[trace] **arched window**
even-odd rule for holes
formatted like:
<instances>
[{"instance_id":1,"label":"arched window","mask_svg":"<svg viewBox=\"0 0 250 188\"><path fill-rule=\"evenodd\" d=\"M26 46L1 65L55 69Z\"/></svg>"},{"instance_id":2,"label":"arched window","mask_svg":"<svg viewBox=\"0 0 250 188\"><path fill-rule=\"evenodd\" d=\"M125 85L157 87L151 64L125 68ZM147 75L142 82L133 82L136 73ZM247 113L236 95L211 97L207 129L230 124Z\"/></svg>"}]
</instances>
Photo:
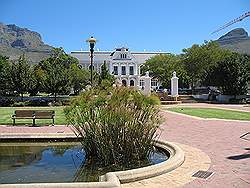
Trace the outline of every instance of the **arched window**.
<instances>
[{"instance_id":1,"label":"arched window","mask_svg":"<svg viewBox=\"0 0 250 188\"><path fill-rule=\"evenodd\" d=\"M122 80L122 84L123 86L127 86L127 81L126 80Z\"/></svg>"},{"instance_id":2,"label":"arched window","mask_svg":"<svg viewBox=\"0 0 250 188\"><path fill-rule=\"evenodd\" d=\"M130 86L134 87L132 86L136 85L134 84L134 80L130 80Z\"/></svg>"}]
</instances>

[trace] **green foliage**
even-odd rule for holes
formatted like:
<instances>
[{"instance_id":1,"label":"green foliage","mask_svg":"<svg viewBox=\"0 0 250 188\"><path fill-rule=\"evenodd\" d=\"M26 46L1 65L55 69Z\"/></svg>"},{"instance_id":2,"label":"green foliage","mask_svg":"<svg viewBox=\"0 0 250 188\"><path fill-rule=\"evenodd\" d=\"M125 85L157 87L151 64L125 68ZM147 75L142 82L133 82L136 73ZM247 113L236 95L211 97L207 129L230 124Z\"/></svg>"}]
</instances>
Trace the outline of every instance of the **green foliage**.
<instances>
[{"instance_id":1,"label":"green foliage","mask_svg":"<svg viewBox=\"0 0 250 188\"><path fill-rule=\"evenodd\" d=\"M85 86L89 84L90 72L88 70L80 68L78 64L72 64L70 67L69 71L70 81L71 82L70 84L74 91L74 94L79 94L80 91L85 88Z\"/></svg>"},{"instance_id":2,"label":"green foliage","mask_svg":"<svg viewBox=\"0 0 250 188\"><path fill-rule=\"evenodd\" d=\"M103 80L109 80L112 84L115 80L115 77L109 73L109 70L108 70L106 62L104 62L104 63L101 67L100 79Z\"/></svg>"},{"instance_id":3,"label":"green foliage","mask_svg":"<svg viewBox=\"0 0 250 188\"><path fill-rule=\"evenodd\" d=\"M25 56L23 55L19 58L18 62L12 64L11 71L11 77L13 85L13 89L18 92L22 97L22 101L23 99L23 94L27 92L30 88L33 83L34 76L33 78L32 70L30 65L25 58Z\"/></svg>"},{"instance_id":4,"label":"green foliage","mask_svg":"<svg viewBox=\"0 0 250 188\"><path fill-rule=\"evenodd\" d=\"M146 97L139 92L130 88L122 87L120 88L114 88L110 91L93 89L82 94L75 99L69 107L65 109L65 112L68 122L74 126L76 134L81 136L80 139L87 153L88 157L103 163L103 165L119 164L128 165L133 162L145 159L151 150L153 145L153 140L156 136L155 134L160 122L159 109L154 105L157 103L156 98Z\"/></svg>"},{"instance_id":5,"label":"green foliage","mask_svg":"<svg viewBox=\"0 0 250 188\"><path fill-rule=\"evenodd\" d=\"M249 72L250 57L246 55L241 55L236 53L232 53L231 55L218 62L217 65L210 68L210 71L206 77L206 81L205 84L207 85L216 86L220 88L221 88L223 94L230 95L241 95L246 93L247 89L247 82L250 81L250 70Z\"/></svg>"},{"instance_id":6,"label":"green foliage","mask_svg":"<svg viewBox=\"0 0 250 188\"><path fill-rule=\"evenodd\" d=\"M232 53L228 50L223 49L215 42L212 41L208 42L203 43L205 44L200 45L194 44L191 48L185 49L183 49L184 54L182 54L182 60L184 63L184 67L190 79L191 84L192 88L197 84L202 82L204 78L210 71L210 67L215 66L216 66L217 62L225 58L226 56L231 54Z\"/></svg>"},{"instance_id":7,"label":"green foliage","mask_svg":"<svg viewBox=\"0 0 250 188\"><path fill-rule=\"evenodd\" d=\"M180 56L172 54L168 54L164 55L160 54L162 55L157 55L151 58L144 63L142 67L142 73L144 73L149 70L150 75L154 78L156 78L163 83L163 87L168 88L170 88L170 82L172 75L173 71L176 71L179 78L179 83L180 87L184 87L187 86L188 80L187 73L184 68L183 63L181 63L181 61Z\"/></svg>"},{"instance_id":8,"label":"green foliage","mask_svg":"<svg viewBox=\"0 0 250 188\"><path fill-rule=\"evenodd\" d=\"M44 87L48 93L53 93L56 101L56 97L58 93L69 93L70 89L70 69L71 65L76 64L78 61L65 53L62 48L55 48L51 57L43 61L39 64L43 72L40 72L42 75Z\"/></svg>"},{"instance_id":9,"label":"green foliage","mask_svg":"<svg viewBox=\"0 0 250 188\"><path fill-rule=\"evenodd\" d=\"M99 78L99 82L97 86L96 87L100 89L104 89L105 90L111 88L115 81L115 79L114 75L112 75L110 74L106 64L106 62L103 62L105 63L101 66L101 70Z\"/></svg>"},{"instance_id":10,"label":"green foliage","mask_svg":"<svg viewBox=\"0 0 250 188\"><path fill-rule=\"evenodd\" d=\"M11 63L10 65L8 57L2 56L0 54L0 95L4 95L12 89L11 71Z\"/></svg>"}]
</instances>

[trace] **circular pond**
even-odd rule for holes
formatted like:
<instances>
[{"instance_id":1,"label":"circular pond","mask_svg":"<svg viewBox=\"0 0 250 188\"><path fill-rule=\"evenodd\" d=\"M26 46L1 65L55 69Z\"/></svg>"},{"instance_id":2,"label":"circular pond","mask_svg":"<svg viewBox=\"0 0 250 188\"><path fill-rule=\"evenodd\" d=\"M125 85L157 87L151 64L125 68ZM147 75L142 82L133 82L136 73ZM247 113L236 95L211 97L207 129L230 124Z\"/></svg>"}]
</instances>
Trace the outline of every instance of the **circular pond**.
<instances>
[{"instance_id":1,"label":"circular pond","mask_svg":"<svg viewBox=\"0 0 250 188\"><path fill-rule=\"evenodd\" d=\"M0 184L10 183L14 183L59 182L75 182L98 181L98 177L110 171L125 170L143 167L162 162L168 159L169 155L161 150L157 149L150 153L147 160L139 162L135 164L130 164L128 160L126 167L112 166L103 168L100 164L94 163L86 159L86 154L79 143L67 143L62 143L0 143Z\"/></svg>"}]
</instances>

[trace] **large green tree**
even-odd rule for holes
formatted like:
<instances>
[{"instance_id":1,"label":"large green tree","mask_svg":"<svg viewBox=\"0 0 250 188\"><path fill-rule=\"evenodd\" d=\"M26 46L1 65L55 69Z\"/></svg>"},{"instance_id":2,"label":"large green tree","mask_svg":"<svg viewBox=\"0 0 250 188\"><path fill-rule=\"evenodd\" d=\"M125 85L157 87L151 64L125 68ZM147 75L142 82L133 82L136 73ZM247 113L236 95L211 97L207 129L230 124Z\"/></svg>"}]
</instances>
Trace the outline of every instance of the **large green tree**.
<instances>
[{"instance_id":1,"label":"large green tree","mask_svg":"<svg viewBox=\"0 0 250 188\"><path fill-rule=\"evenodd\" d=\"M11 72L11 65L9 61L9 58L4 56L1 56L0 54L0 95L5 95L6 93L11 91L12 87Z\"/></svg>"},{"instance_id":2,"label":"large green tree","mask_svg":"<svg viewBox=\"0 0 250 188\"><path fill-rule=\"evenodd\" d=\"M99 87L102 87L100 88L105 89L112 86L114 84L115 80L115 79L114 75L112 75L110 74L108 69L107 66L106 62L103 62L105 63L101 66L101 70L99 78Z\"/></svg>"},{"instance_id":3,"label":"large green tree","mask_svg":"<svg viewBox=\"0 0 250 188\"><path fill-rule=\"evenodd\" d=\"M217 62L221 61L232 53L228 50L223 49L215 42L211 41L209 42L205 42L204 44L200 45L194 44L191 48L183 49L182 60L183 64L184 62L184 67L188 75L192 89L193 89L195 85L203 83L202 82L208 73L209 74L211 67L212 67L216 66Z\"/></svg>"},{"instance_id":4,"label":"large green tree","mask_svg":"<svg viewBox=\"0 0 250 188\"><path fill-rule=\"evenodd\" d=\"M242 55L237 53L232 53L232 54L217 62L217 64L211 68L210 67L210 71L206 77L205 85L215 86L220 88L223 94L228 95L235 95L233 96L245 94L247 90L247 84L250 80L250 56L246 55Z\"/></svg>"},{"instance_id":5,"label":"large green tree","mask_svg":"<svg viewBox=\"0 0 250 188\"><path fill-rule=\"evenodd\" d=\"M188 79L187 73L184 68L184 66L179 55L169 54L160 54L162 55L157 55L151 58L145 62L142 66L142 74L143 74L147 71L149 71L151 77L155 78L162 82L163 86L163 87L168 88L170 87L170 82L172 75L173 71L177 71L176 72L179 78L179 83L180 87L187 87Z\"/></svg>"},{"instance_id":6,"label":"large green tree","mask_svg":"<svg viewBox=\"0 0 250 188\"><path fill-rule=\"evenodd\" d=\"M18 61L13 63L11 69L11 77L13 85L13 89L18 92L21 96L23 102L23 94L29 91L33 82L34 77L33 77L31 65L27 62L24 53L19 59Z\"/></svg>"},{"instance_id":7,"label":"large green tree","mask_svg":"<svg viewBox=\"0 0 250 188\"><path fill-rule=\"evenodd\" d=\"M86 69L81 68L78 64L72 64L70 67L69 71L70 81L71 82L70 84L73 89L75 95L79 94L81 90L85 88L85 86L89 84L90 80L90 72Z\"/></svg>"},{"instance_id":8,"label":"large green tree","mask_svg":"<svg viewBox=\"0 0 250 188\"><path fill-rule=\"evenodd\" d=\"M39 65L43 72L43 80L42 82L46 91L50 93L54 94L54 100L56 101L58 93L69 93L71 86L70 71L70 67L74 64L78 64L78 60L75 58L68 55L64 52L62 48L54 48L51 57L39 63Z\"/></svg>"}]
</instances>

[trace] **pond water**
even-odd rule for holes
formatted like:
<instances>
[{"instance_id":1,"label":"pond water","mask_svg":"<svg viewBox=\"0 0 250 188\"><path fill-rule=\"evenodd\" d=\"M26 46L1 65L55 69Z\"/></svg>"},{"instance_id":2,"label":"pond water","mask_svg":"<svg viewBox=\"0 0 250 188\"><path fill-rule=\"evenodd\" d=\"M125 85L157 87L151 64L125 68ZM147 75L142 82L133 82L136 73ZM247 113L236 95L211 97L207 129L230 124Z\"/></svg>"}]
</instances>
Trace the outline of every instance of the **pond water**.
<instances>
[{"instance_id":1,"label":"pond water","mask_svg":"<svg viewBox=\"0 0 250 188\"><path fill-rule=\"evenodd\" d=\"M86 154L79 143L60 143L56 142L54 143L0 143L0 184L11 183L24 183L47 182L64 182L87 181L98 181L98 177L110 171L131 169L158 163L162 162L168 159L168 155L162 151L156 150L149 155L148 160L136 165L131 164L128 168L118 167L107 167L103 168L97 164L92 164L90 161L86 160Z\"/></svg>"}]
</instances>

